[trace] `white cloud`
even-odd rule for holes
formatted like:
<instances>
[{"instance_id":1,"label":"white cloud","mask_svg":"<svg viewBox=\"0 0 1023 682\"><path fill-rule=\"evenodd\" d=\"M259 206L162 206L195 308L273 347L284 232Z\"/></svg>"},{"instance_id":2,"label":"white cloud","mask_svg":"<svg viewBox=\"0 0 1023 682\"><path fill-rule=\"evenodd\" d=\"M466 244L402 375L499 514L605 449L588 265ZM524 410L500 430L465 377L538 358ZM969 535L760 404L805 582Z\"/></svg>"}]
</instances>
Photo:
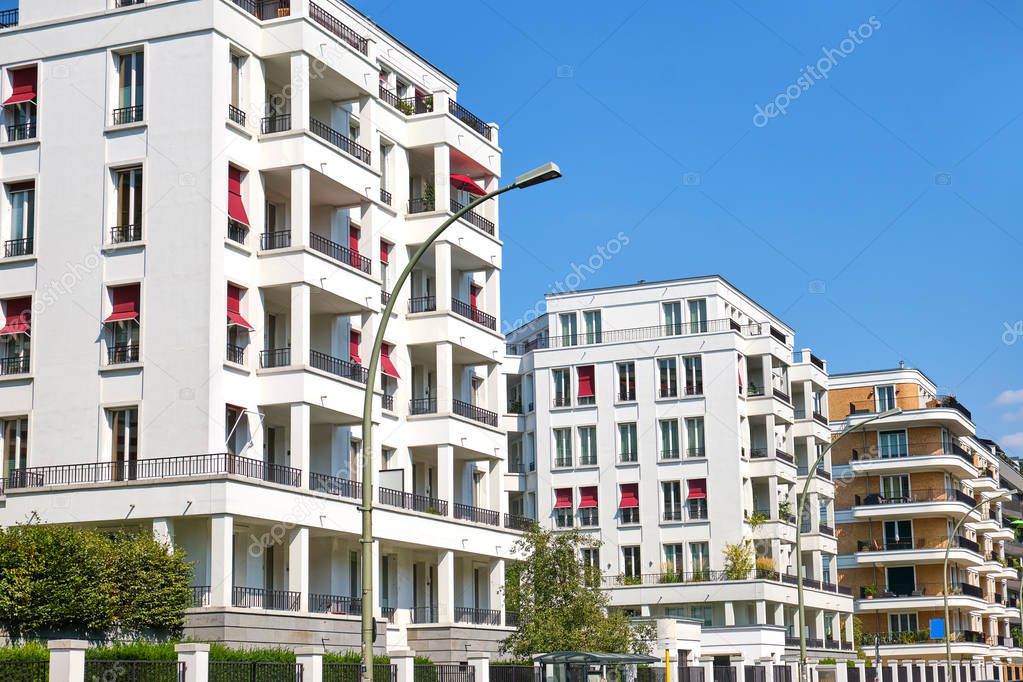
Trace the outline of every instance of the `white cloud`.
<instances>
[{"instance_id":1,"label":"white cloud","mask_svg":"<svg viewBox=\"0 0 1023 682\"><path fill-rule=\"evenodd\" d=\"M1004 447L1017 448L1023 448L1023 432L1015 432L1017 433L1008 434L998 439L999 444Z\"/></svg>"},{"instance_id":2,"label":"white cloud","mask_svg":"<svg viewBox=\"0 0 1023 682\"><path fill-rule=\"evenodd\" d=\"M1006 390L999 394L995 400L995 404L1004 405L1008 405L1020 403L1023 403L1023 389L1019 389L1015 390Z\"/></svg>"},{"instance_id":3,"label":"white cloud","mask_svg":"<svg viewBox=\"0 0 1023 682\"><path fill-rule=\"evenodd\" d=\"M1016 421L1023 420L1023 407L1019 407L1009 411L1002 414L1002 419L1005 421Z\"/></svg>"}]
</instances>

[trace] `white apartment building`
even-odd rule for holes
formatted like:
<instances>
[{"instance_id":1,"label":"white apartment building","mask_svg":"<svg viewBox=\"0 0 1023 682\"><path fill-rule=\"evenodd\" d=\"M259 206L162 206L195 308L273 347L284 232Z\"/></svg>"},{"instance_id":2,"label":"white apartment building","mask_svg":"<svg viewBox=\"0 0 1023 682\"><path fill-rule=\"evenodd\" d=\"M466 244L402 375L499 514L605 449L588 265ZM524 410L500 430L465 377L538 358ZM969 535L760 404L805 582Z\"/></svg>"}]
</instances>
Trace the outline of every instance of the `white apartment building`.
<instances>
[{"instance_id":1,"label":"white apartment building","mask_svg":"<svg viewBox=\"0 0 1023 682\"><path fill-rule=\"evenodd\" d=\"M506 436L496 412L503 401L503 338L497 329L502 255L497 203L491 202L449 229L403 291L390 326L373 410L374 452L359 451L365 366L390 284L418 244L454 210L497 184L502 164L497 126L483 122L460 103L456 82L341 0L33 0L0 17L2 128L0 135L0 240L5 244L0 266L0 412L4 478L0 523L76 523L94 526L140 526L184 548L195 565L195 605L186 635L245 644L319 643L353 649L358 641L361 486L378 487L373 556L378 601L368 606L382 620L377 646L409 646L442 662L465 656L465 641L486 652L507 635L501 587L521 521L506 514ZM361 480L361 457L377 461L374 481Z\"/></svg>"},{"instance_id":2,"label":"white apartment building","mask_svg":"<svg viewBox=\"0 0 1023 682\"><path fill-rule=\"evenodd\" d=\"M509 441L509 508L554 528L578 528L603 543L583 558L598 567L613 605L642 617L693 617L706 627L753 633L759 628L786 630L786 653L798 652L796 561L802 561L806 577L807 635L812 655L820 659L853 656L852 593L838 586L831 464L809 473L806 469L830 438L826 408L828 379L825 363L807 350L793 354L793 329L719 276L709 276L602 288L547 296L547 313L510 334L506 367L510 413L505 418ZM807 475L812 475L801 558L794 555L796 497ZM749 571L725 562L726 545L750 541L758 559ZM744 655L756 647L737 636L725 646L703 647L717 655Z\"/></svg>"}]
</instances>

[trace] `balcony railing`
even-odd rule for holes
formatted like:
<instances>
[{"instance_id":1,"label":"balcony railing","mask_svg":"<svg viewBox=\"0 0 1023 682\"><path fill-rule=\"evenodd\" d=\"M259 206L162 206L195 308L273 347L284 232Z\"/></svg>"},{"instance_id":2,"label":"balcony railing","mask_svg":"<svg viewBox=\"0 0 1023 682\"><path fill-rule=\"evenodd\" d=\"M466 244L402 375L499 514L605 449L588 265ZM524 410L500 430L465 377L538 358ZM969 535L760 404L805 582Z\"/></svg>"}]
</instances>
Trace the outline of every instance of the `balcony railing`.
<instances>
[{"instance_id":1,"label":"balcony railing","mask_svg":"<svg viewBox=\"0 0 1023 682\"><path fill-rule=\"evenodd\" d=\"M393 411L394 409L394 395L385 393L381 395L381 407L386 410Z\"/></svg>"},{"instance_id":2,"label":"balcony railing","mask_svg":"<svg viewBox=\"0 0 1023 682\"><path fill-rule=\"evenodd\" d=\"M290 0L233 0L234 4L258 19L263 20L267 20L280 17L286 17L290 15Z\"/></svg>"},{"instance_id":3,"label":"balcony railing","mask_svg":"<svg viewBox=\"0 0 1023 682\"><path fill-rule=\"evenodd\" d=\"M368 377L368 370L360 364L334 357L315 350L310 350L310 366L321 371L362 384L366 384Z\"/></svg>"},{"instance_id":4,"label":"balcony railing","mask_svg":"<svg viewBox=\"0 0 1023 682\"><path fill-rule=\"evenodd\" d=\"M333 259L367 274L371 274L371 260L354 250L332 241L316 233L310 233L310 246L315 250Z\"/></svg>"},{"instance_id":5,"label":"balcony railing","mask_svg":"<svg viewBox=\"0 0 1023 682\"><path fill-rule=\"evenodd\" d=\"M791 585L798 585L798 580L796 575L765 569L753 569L746 574L737 576L734 572L722 570L684 571L667 571L659 573L648 573L632 575L605 575L601 577L601 586L605 588L645 585L671 585L691 583L713 583L755 580L766 580ZM846 594L850 591L841 589L833 584L805 577L803 578L804 587L817 590Z\"/></svg>"},{"instance_id":6,"label":"balcony railing","mask_svg":"<svg viewBox=\"0 0 1023 682\"><path fill-rule=\"evenodd\" d=\"M0 11L0 29L4 29L17 26L19 21L19 9L17 8Z\"/></svg>"},{"instance_id":7,"label":"balcony railing","mask_svg":"<svg viewBox=\"0 0 1023 682\"><path fill-rule=\"evenodd\" d=\"M495 226L493 222L484 218L471 209L460 217L467 222L478 229L492 236L495 234ZM464 205L453 198L451 200L451 212L454 213L464 208Z\"/></svg>"},{"instance_id":8,"label":"balcony railing","mask_svg":"<svg viewBox=\"0 0 1023 682\"><path fill-rule=\"evenodd\" d=\"M310 131L315 135L323 139L336 148L348 155L366 164L371 164L371 155L370 151L336 130L321 122L316 119L310 119Z\"/></svg>"},{"instance_id":9,"label":"balcony railing","mask_svg":"<svg viewBox=\"0 0 1023 682\"><path fill-rule=\"evenodd\" d=\"M819 526L819 532L824 535L832 537L835 537L835 532L834 528L826 524L822 523Z\"/></svg>"},{"instance_id":10,"label":"balcony railing","mask_svg":"<svg viewBox=\"0 0 1023 682\"><path fill-rule=\"evenodd\" d=\"M273 250L287 248L291 246L291 232L287 230L279 231L265 232L261 234L260 241L260 250Z\"/></svg>"},{"instance_id":11,"label":"balcony railing","mask_svg":"<svg viewBox=\"0 0 1023 682\"><path fill-rule=\"evenodd\" d=\"M496 318L493 316L481 311L477 308L456 298L452 298L451 303L453 312L465 318L482 325L492 330L496 330Z\"/></svg>"},{"instance_id":12,"label":"balcony railing","mask_svg":"<svg viewBox=\"0 0 1023 682\"><path fill-rule=\"evenodd\" d=\"M773 388L773 393L774 397L787 403L791 403L791 399L790 395L786 392L778 388Z\"/></svg>"},{"instance_id":13,"label":"balcony railing","mask_svg":"<svg viewBox=\"0 0 1023 682\"><path fill-rule=\"evenodd\" d=\"M466 607L455 607L454 612L454 618L456 623L467 623L479 625L501 626L501 611L492 609L485 609Z\"/></svg>"},{"instance_id":14,"label":"balcony railing","mask_svg":"<svg viewBox=\"0 0 1023 682\"><path fill-rule=\"evenodd\" d=\"M7 132L7 141L12 142L30 140L37 137L37 128L35 120L19 124L11 124L6 126Z\"/></svg>"},{"instance_id":15,"label":"balcony railing","mask_svg":"<svg viewBox=\"0 0 1023 682\"><path fill-rule=\"evenodd\" d=\"M449 100L449 112L468 126L489 140L492 139L492 127L487 124L467 109L453 100Z\"/></svg>"},{"instance_id":16,"label":"balcony railing","mask_svg":"<svg viewBox=\"0 0 1023 682\"><path fill-rule=\"evenodd\" d=\"M352 499L362 499L362 483L340 478L326 474L312 472L310 475L310 490L317 491Z\"/></svg>"},{"instance_id":17,"label":"balcony railing","mask_svg":"<svg viewBox=\"0 0 1023 682\"><path fill-rule=\"evenodd\" d=\"M393 91L388 88L384 83L380 83L379 88L379 95L382 101L407 116L433 112L433 95L416 95L412 97L401 98Z\"/></svg>"},{"instance_id":18,"label":"balcony railing","mask_svg":"<svg viewBox=\"0 0 1023 682\"><path fill-rule=\"evenodd\" d=\"M956 443L939 442L915 442L904 447L899 445L882 448L872 448L867 453L854 449L849 460L853 462L920 457L956 456L973 465L974 463L972 455Z\"/></svg>"},{"instance_id":19,"label":"balcony railing","mask_svg":"<svg viewBox=\"0 0 1023 682\"><path fill-rule=\"evenodd\" d=\"M206 607L210 605L211 586L205 585L207 586L191 586L191 606L197 608Z\"/></svg>"},{"instance_id":20,"label":"balcony railing","mask_svg":"<svg viewBox=\"0 0 1023 682\"><path fill-rule=\"evenodd\" d=\"M949 542L947 537L935 537L927 538L918 536L907 538L886 538L882 540L868 541L861 540L857 542L857 552L895 551L934 549L945 549ZM977 543L962 536L957 536L951 539L951 546L980 554L980 549Z\"/></svg>"},{"instance_id":21,"label":"balcony railing","mask_svg":"<svg viewBox=\"0 0 1023 682\"><path fill-rule=\"evenodd\" d=\"M432 198L420 197L409 199L408 214L414 214L427 212L431 212L435 210L435 203Z\"/></svg>"},{"instance_id":22,"label":"balcony railing","mask_svg":"<svg viewBox=\"0 0 1023 682\"><path fill-rule=\"evenodd\" d=\"M378 491L380 504L426 513L447 516L448 501L437 498L380 487Z\"/></svg>"},{"instance_id":23,"label":"balcony railing","mask_svg":"<svg viewBox=\"0 0 1023 682\"><path fill-rule=\"evenodd\" d=\"M260 130L261 134L270 134L291 131L291 114L275 114L261 119Z\"/></svg>"},{"instance_id":24,"label":"balcony railing","mask_svg":"<svg viewBox=\"0 0 1023 682\"><path fill-rule=\"evenodd\" d=\"M244 364L245 347L235 345L228 343L226 346L226 357L227 361L237 364Z\"/></svg>"},{"instance_id":25,"label":"balcony railing","mask_svg":"<svg viewBox=\"0 0 1023 682\"><path fill-rule=\"evenodd\" d=\"M246 127L247 117L246 112L231 104L228 104L228 116L229 120L242 127Z\"/></svg>"},{"instance_id":26,"label":"balcony railing","mask_svg":"<svg viewBox=\"0 0 1023 682\"><path fill-rule=\"evenodd\" d=\"M475 523L496 526L500 526L500 513L496 511L460 503L453 503L453 509L454 517L457 519L466 520Z\"/></svg>"},{"instance_id":27,"label":"balcony railing","mask_svg":"<svg viewBox=\"0 0 1023 682\"><path fill-rule=\"evenodd\" d=\"M239 244L245 244L250 227L234 219L228 218L227 229L227 235L228 239Z\"/></svg>"},{"instance_id":28,"label":"balcony railing","mask_svg":"<svg viewBox=\"0 0 1023 682\"><path fill-rule=\"evenodd\" d=\"M260 608L269 610L290 611L298 611L300 603L300 593L295 591L273 590L262 588L241 587L235 586L232 591L232 605L241 608Z\"/></svg>"},{"instance_id":29,"label":"balcony railing","mask_svg":"<svg viewBox=\"0 0 1023 682\"><path fill-rule=\"evenodd\" d=\"M142 105L118 108L113 110L113 126L124 125L141 122L143 119L144 110Z\"/></svg>"},{"instance_id":30,"label":"balcony railing","mask_svg":"<svg viewBox=\"0 0 1023 682\"><path fill-rule=\"evenodd\" d=\"M110 240L111 244L119 244L140 241L142 238L142 232L141 225L129 224L127 225L121 225L112 227L110 233Z\"/></svg>"},{"instance_id":31,"label":"balcony railing","mask_svg":"<svg viewBox=\"0 0 1023 682\"><path fill-rule=\"evenodd\" d=\"M410 416L411 415L437 414L437 401L433 398L418 398L410 400L409 409Z\"/></svg>"},{"instance_id":32,"label":"balcony railing","mask_svg":"<svg viewBox=\"0 0 1023 682\"><path fill-rule=\"evenodd\" d=\"M291 347L284 347L282 348L268 349L260 351L260 367L265 369L274 368L287 367L291 365Z\"/></svg>"},{"instance_id":33,"label":"balcony railing","mask_svg":"<svg viewBox=\"0 0 1023 682\"><path fill-rule=\"evenodd\" d=\"M505 513L504 516L504 527L510 529L524 531L528 529L536 523L532 518Z\"/></svg>"},{"instance_id":34,"label":"balcony railing","mask_svg":"<svg viewBox=\"0 0 1023 682\"><path fill-rule=\"evenodd\" d=\"M120 344L108 347L107 352L107 365L113 365L131 363L137 363L139 360L139 344Z\"/></svg>"},{"instance_id":35,"label":"balcony railing","mask_svg":"<svg viewBox=\"0 0 1023 682\"><path fill-rule=\"evenodd\" d=\"M436 298L433 296L424 296L420 297L413 297L409 299L408 309L410 314L414 313L431 312L436 310Z\"/></svg>"},{"instance_id":36,"label":"balcony railing","mask_svg":"<svg viewBox=\"0 0 1023 682\"><path fill-rule=\"evenodd\" d=\"M863 496L854 495L854 506L866 506L919 503L926 502L959 502L972 507L975 503L972 497L957 489L924 489L908 494L886 496L879 493L870 493Z\"/></svg>"},{"instance_id":37,"label":"balcony railing","mask_svg":"<svg viewBox=\"0 0 1023 682\"><path fill-rule=\"evenodd\" d=\"M13 470L5 479L4 488L8 489L85 484L168 478L189 478L199 476L232 475L295 487L301 486L301 470L227 453L208 454L151 459L142 459L126 462L103 462L35 467Z\"/></svg>"},{"instance_id":38,"label":"balcony railing","mask_svg":"<svg viewBox=\"0 0 1023 682\"><path fill-rule=\"evenodd\" d=\"M497 427L498 414L493 412L469 403L454 398L453 403L453 413L455 414L492 427Z\"/></svg>"},{"instance_id":39,"label":"balcony railing","mask_svg":"<svg viewBox=\"0 0 1023 682\"><path fill-rule=\"evenodd\" d=\"M29 255L33 254L34 240L31 236L26 238L14 239L5 241L4 246L4 257L16 257Z\"/></svg>"},{"instance_id":40,"label":"balcony railing","mask_svg":"<svg viewBox=\"0 0 1023 682\"><path fill-rule=\"evenodd\" d=\"M19 356L0 358L0 376L4 376L26 374L30 372L30 357L28 353Z\"/></svg>"},{"instance_id":41,"label":"balcony railing","mask_svg":"<svg viewBox=\"0 0 1023 682\"><path fill-rule=\"evenodd\" d=\"M361 615L362 611L362 598L337 595L309 593L309 611L312 613L325 613L337 615Z\"/></svg>"},{"instance_id":42,"label":"balcony railing","mask_svg":"<svg viewBox=\"0 0 1023 682\"><path fill-rule=\"evenodd\" d=\"M416 624L431 623L437 623L439 620L439 613L437 608L429 606L419 606L411 609L411 622ZM432 664L428 666L431 673L436 674L436 667Z\"/></svg>"},{"instance_id":43,"label":"balcony railing","mask_svg":"<svg viewBox=\"0 0 1023 682\"><path fill-rule=\"evenodd\" d=\"M385 204L389 206L392 204L393 198L391 193L385 189L381 187L380 190L380 201Z\"/></svg>"},{"instance_id":44,"label":"balcony railing","mask_svg":"<svg viewBox=\"0 0 1023 682\"><path fill-rule=\"evenodd\" d=\"M325 9L314 3L309 3L309 14L310 18L356 50L366 56L367 53L368 40L328 13Z\"/></svg>"}]
</instances>

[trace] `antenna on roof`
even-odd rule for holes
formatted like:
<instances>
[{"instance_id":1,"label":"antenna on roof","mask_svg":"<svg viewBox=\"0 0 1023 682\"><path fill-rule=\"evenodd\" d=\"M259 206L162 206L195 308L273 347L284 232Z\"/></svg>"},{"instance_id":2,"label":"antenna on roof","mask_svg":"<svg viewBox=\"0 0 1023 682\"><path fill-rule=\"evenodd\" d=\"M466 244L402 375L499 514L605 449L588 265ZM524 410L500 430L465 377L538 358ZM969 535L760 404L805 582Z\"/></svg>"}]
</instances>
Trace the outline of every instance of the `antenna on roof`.
<instances>
[{"instance_id":1,"label":"antenna on roof","mask_svg":"<svg viewBox=\"0 0 1023 682\"><path fill-rule=\"evenodd\" d=\"M905 369L905 364L904 360L900 360L899 363L899 368L901 369Z\"/></svg>"}]
</instances>

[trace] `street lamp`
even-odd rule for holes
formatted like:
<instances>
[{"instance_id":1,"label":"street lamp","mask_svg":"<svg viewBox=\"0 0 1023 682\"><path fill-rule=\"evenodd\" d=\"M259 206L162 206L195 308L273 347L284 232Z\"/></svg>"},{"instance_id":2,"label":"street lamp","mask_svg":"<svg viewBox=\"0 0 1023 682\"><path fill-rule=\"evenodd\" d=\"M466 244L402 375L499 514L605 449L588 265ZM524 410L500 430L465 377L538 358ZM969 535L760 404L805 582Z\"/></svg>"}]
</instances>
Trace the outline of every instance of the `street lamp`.
<instances>
[{"instance_id":1,"label":"street lamp","mask_svg":"<svg viewBox=\"0 0 1023 682\"><path fill-rule=\"evenodd\" d=\"M805 481L797 502L797 515L795 545L797 572L797 583L799 622L800 656L799 667L801 680L806 680L806 632L805 609L801 547L803 516L809 487L815 472L834 445L847 435L861 429L870 423L881 419L901 414L902 408L895 408L881 412L855 425L851 425L841 432L838 437L821 450L812 466L808 469Z\"/></svg>"},{"instance_id":2,"label":"street lamp","mask_svg":"<svg viewBox=\"0 0 1023 682\"><path fill-rule=\"evenodd\" d=\"M386 328L400 291L414 268L421 260L429 248L449 226L462 216L488 200L513 189L523 189L562 177L557 164L548 163L516 177L513 183L478 197L451 215L421 244L395 282L382 314L370 356L363 404L362 441L363 464L362 469L362 539L362 617L361 621L363 677L364 682L373 682L373 634L374 628L373 603L372 522L373 500L372 482L373 466L371 437L372 431L372 402L379 361Z\"/></svg>"}]
</instances>

